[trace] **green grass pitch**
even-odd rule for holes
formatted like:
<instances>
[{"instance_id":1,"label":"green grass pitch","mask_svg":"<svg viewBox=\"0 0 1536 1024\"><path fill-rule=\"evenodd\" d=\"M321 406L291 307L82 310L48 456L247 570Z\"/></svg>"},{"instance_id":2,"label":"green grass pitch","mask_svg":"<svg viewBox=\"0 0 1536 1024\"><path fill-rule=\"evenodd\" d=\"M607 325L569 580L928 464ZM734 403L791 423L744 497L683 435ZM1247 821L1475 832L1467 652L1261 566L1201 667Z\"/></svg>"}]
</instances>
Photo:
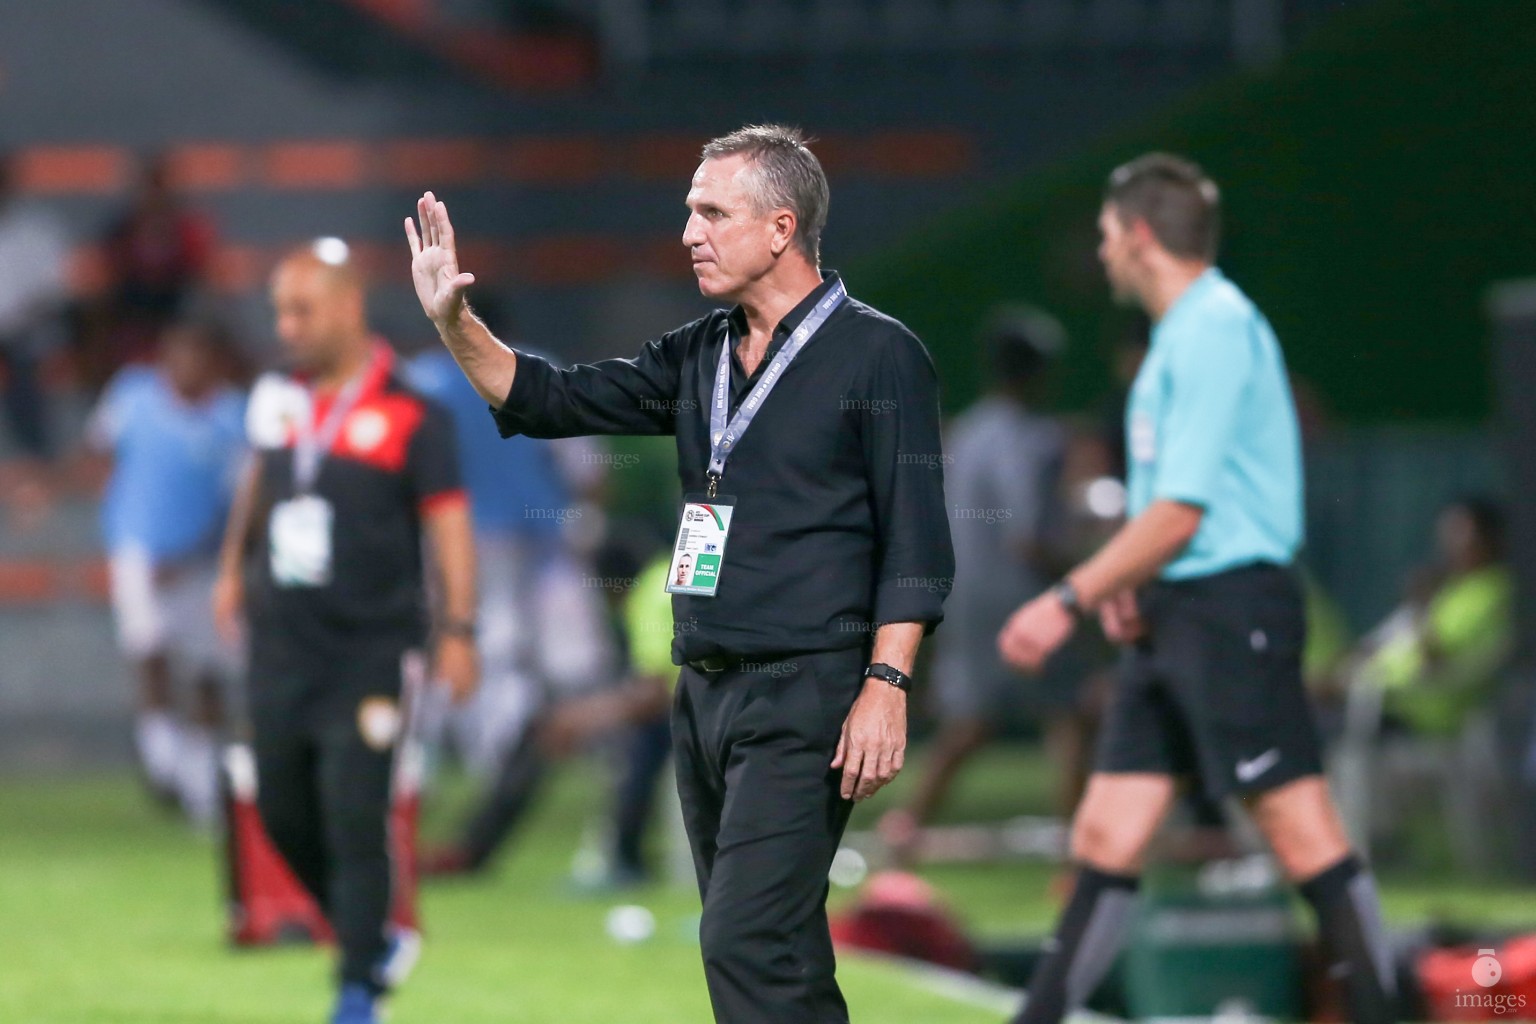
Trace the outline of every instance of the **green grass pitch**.
<instances>
[{"instance_id":1,"label":"green grass pitch","mask_svg":"<svg viewBox=\"0 0 1536 1024\"><path fill-rule=\"evenodd\" d=\"M219 848L151 809L126 776L49 780L12 777L0 780L0 1018L4 1024L301 1024L324 1021L330 1004L329 955L311 948L233 952L223 942ZM423 893L427 948L417 973L391 1004L392 1024L672 1024L710 1021L695 937L697 898L692 889L657 886L603 899L575 894L566 879L581 829L601 808L602 790L592 769L579 767L561 775L493 879L433 884ZM926 873L981 935L1040 932L1052 914L1048 867L996 865L936 869ZM845 957L839 970L855 1021L998 1024L999 1014L934 994L894 967ZM1400 922L1443 911L1464 919L1521 919L1530 890L1389 879L1388 914ZM1036 761L1005 750L990 755L969 778L952 813L961 817L999 817L1044 806L1044 783ZM624 947L605 935L604 917L620 901L644 905L657 916L657 934L648 942ZM869 827L881 801L856 815L854 827ZM429 817L428 830L442 831L445 807Z\"/></svg>"}]
</instances>

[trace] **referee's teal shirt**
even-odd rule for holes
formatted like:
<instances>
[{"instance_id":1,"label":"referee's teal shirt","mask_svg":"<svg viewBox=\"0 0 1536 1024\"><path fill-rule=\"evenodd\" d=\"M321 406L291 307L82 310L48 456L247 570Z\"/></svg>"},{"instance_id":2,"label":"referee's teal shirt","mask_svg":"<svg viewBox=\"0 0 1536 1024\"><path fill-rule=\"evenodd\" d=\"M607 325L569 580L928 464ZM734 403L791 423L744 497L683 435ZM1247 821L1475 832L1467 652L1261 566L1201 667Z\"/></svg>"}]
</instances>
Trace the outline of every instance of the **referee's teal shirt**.
<instances>
[{"instance_id":1,"label":"referee's teal shirt","mask_svg":"<svg viewBox=\"0 0 1536 1024\"><path fill-rule=\"evenodd\" d=\"M1299 431L1283 357L1273 329L1249 299L1217 269L1210 268L1190 285L1153 329L1150 348L1133 385L1127 409L1128 507L1133 516L1160 498L1199 506L1205 511L1195 538L1159 575L1166 580L1191 579L1256 562L1291 563L1303 536L1303 491Z\"/></svg>"}]
</instances>

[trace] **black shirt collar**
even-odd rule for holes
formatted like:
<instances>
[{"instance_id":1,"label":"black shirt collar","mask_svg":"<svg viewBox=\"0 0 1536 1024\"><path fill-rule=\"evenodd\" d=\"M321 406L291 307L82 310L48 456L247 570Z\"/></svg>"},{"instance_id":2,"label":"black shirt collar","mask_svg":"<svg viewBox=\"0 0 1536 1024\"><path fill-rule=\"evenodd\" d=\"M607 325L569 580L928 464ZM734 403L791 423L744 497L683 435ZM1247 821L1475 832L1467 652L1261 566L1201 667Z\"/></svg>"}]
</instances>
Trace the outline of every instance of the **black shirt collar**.
<instances>
[{"instance_id":1,"label":"black shirt collar","mask_svg":"<svg viewBox=\"0 0 1536 1024\"><path fill-rule=\"evenodd\" d=\"M809 314L814 307L840 280L840 276L835 270L822 271L822 283L810 293L779 322L775 329L765 361L769 361L783 341ZM748 326L743 308L739 304L730 310L728 316L731 329L729 333L733 350L747 332Z\"/></svg>"}]
</instances>

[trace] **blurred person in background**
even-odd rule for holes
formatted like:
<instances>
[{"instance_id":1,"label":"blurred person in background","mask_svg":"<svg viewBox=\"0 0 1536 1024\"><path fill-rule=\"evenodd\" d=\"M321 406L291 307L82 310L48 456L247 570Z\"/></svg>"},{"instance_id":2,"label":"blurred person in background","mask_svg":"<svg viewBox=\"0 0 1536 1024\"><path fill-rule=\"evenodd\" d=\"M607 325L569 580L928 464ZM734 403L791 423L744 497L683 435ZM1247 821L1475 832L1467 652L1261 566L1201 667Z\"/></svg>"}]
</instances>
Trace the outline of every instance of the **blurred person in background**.
<instances>
[{"instance_id":1,"label":"blurred person in background","mask_svg":"<svg viewBox=\"0 0 1536 1024\"><path fill-rule=\"evenodd\" d=\"M486 419L486 406L448 352L438 347L415 356L404 368L408 381L451 413L474 520L479 584L479 638L483 683L472 701L451 716L460 756L487 785L458 842L424 856L422 869L431 875L473 872L485 867L534 796L545 766L535 724L551 703L610 685L615 672L614 646L599 589L588 585L593 575L583 532L602 531L599 499L608 466L599 448L588 438L549 440L520 437L502 440Z\"/></svg>"},{"instance_id":2,"label":"blurred person in background","mask_svg":"<svg viewBox=\"0 0 1536 1024\"><path fill-rule=\"evenodd\" d=\"M1374 748L1371 810L1357 826L1367 834L1385 834L1423 800L1426 789L1437 794L1458 865L1469 872L1493 868L1496 824L1491 810L1500 772L1491 704L1510 664L1515 641L1515 579L1505 557L1505 516L1501 507L1487 498L1471 497L1451 502L1436 517L1434 558L1414 575L1403 603L1363 639L1349 659L1346 739ZM1361 708L1377 709L1376 714L1361 717Z\"/></svg>"},{"instance_id":3,"label":"blurred person in background","mask_svg":"<svg viewBox=\"0 0 1536 1024\"><path fill-rule=\"evenodd\" d=\"M618 740L618 759L606 860L598 882L605 887L620 888L644 882L653 876L646 855L645 840L653 821L657 783L671 753L670 707L677 674L670 655L675 632L671 598L666 589L671 550L662 545L636 572L632 586L616 593L624 644L626 680L618 687L556 705L539 731L544 747L557 755L581 748L607 736Z\"/></svg>"},{"instance_id":4,"label":"blurred person in background","mask_svg":"<svg viewBox=\"0 0 1536 1024\"><path fill-rule=\"evenodd\" d=\"M393 883L387 827L395 753L406 727L408 692L427 672L419 651L430 636L425 561L428 555L440 581L438 606L431 618L432 674L462 700L477 683L475 564L472 528L449 415L402 382L392 350L366 324L364 283L341 239L323 239L284 258L270 278L276 329L291 369L261 377L252 392L246 426L254 453L226 532L214 599L220 627L232 635L248 620L248 685L260 815L271 840L334 927L341 956L333 1024L376 1024L383 995L403 979L420 951L418 934L386 927Z\"/></svg>"},{"instance_id":5,"label":"blurred person in background","mask_svg":"<svg viewBox=\"0 0 1536 1024\"><path fill-rule=\"evenodd\" d=\"M97 343L107 350L88 353L99 365L87 366L87 375L144 359L149 347L165 326L187 310L188 300L210 272L216 244L216 232L210 216L189 206L176 192L170 161L164 156L149 156L143 161L138 182L125 212L111 224L100 245L110 279L102 310L104 337Z\"/></svg>"},{"instance_id":6,"label":"blurred person in background","mask_svg":"<svg viewBox=\"0 0 1536 1024\"><path fill-rule=\"evenodd\" d=\"M644 882L649 876L644 847L653 809L656 782L671 752L669 716L674 669L670 653L673 636L671 600L665 589L670 556L665 551L640 568L621 544L608 544L599 555L597 566L603 592L611 598L621 628L627 668L617 685L599 691L554 697L541 709L518 744L509 752L493 785L465 823L456 842L424 858L424 868L443 876L483 871L509 839L535 801L552 766L600 742L616 741L616 778L602 849L579 854L575 882L590 888L621 888Z\"/></svg>"},{"instance_id":7,"label":"blurred person in background","mask_svg":"<svg viewBox=\"0 0 1536 1024\"><path fill-rule=\"evenodd\" d=\"M1101 550L1011 617L997 640L1006 659L1023 670L1038 671L1090 612L1098 611L1107 636L1129 648L1100 742L1097 765L1073 824L1072 852L1079 866L1072 896L1029 986L1018 1024L1056 1024L1081 1006L1111 966L1128 927L1147 851L1176 797L1178 779L1193 779L1211 799L1243 798L1285 873L1314 909L1331 976L1341 981L1349 1016L1359 1024L1394 1021L1395 976L1372 874L1352 848L1322 773L1321 747L1302 681L1303 601L1292 567L1303 533L1300 433L1279 344L1264 316L1214 265L1220 218L1219 192L1200 167L1177 157L1151 153L1111 172L1099 218L1101 259L1117 300L1142 306L1155 322L1152 344L1133 385L1127 419L1129 519Z\"/></svg>"},{"instance_id":8,"label":"blurred person in background","mask_svg":"<svg viewBox=\"0 0 1536 1024\"><path fill-rule=\"evenodd\" d=\"M13 158L0 153L0 375L10 436L25 457L40 461L51 456L49 408L39 376L39 362L65 339L64 308L68 297L70 241L59 221L43 208L19 198Z\"/></svg>"},{"instance_id":9,"label":"blurred person in background","mask_svg":"<svg viewBox=\"0 0 1536 1024\"><path fill-rule=\"evenodd\" d=\"M1015 714L1024 691L1019 673L1001 660L995 635L1013 610L1043 591L1063 565L1059 551L1061 480L1067 432L1055 418L1036 412L1050 368L1065 347L1065 332L1056 318L1029 307L996 310L980 339L988 391L948 426L945 438L945 488L956 561L954 586L947 603L950 625L935 638L932 701L940 727L908 805L888 811L880 820L880 832L899 859L916 852L921 829L944 802L959 771ZM1056 677L1029 685L1027 701L1043 723L1049 742L1060 745L1050 734L1066 727L1063 704L1075 702L1076 681Z\"/></svg>"},{"instance_id":10,"label":"blurred person in background","mask_svg":"<svg viewBox=\"0 0 1536 1024\"><path fill-rule=\"evenodd\" d=\"M1399 724L1419 736L1455 737L1471 713L1487 704L1507 667L1514 640L1514 579L1504 554L1504 512L1489 499L1474 497L1451 502L1438 516L1435 529L1436 553L1430 564L1416 574L1403 604L1363 641L1362 681L1384 689L1387 713Z\"/></svg>"},{"instance_id":11,"label":"blurred person in background","mask_svg":"<svg viewBox=\"0 0 1536 1024\"><path fill-rule=\"evenodd\" d=\"M141 772L154 794L181 806L192 821L207 826L218 816L217 747L229 692L238 673L238 657L216 634L209 602L217 567L217 551L244 454L245 398L226 377L228 338L215 324L190 322L173 325L162 333L155 365L122 369L110 382L88 424L85 443L110 466L101 513L108 558L112 604L120 649L134 664L139 690L135 737ZM192 684L191 702L177 692L179 682Z\"/></svg>"}]
</instances>

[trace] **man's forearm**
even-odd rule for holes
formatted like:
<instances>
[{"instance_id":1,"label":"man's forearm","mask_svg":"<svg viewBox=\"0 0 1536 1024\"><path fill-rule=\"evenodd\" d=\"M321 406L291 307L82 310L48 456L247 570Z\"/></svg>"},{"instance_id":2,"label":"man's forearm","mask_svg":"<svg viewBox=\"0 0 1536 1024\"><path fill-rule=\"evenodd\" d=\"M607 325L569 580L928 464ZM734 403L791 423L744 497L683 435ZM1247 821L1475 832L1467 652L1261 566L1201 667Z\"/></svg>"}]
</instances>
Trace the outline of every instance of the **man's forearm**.
<instances>
[{"instance_id":1,"label":"man's forearm","mask_svg":"<svg viewBox=\"0 0 1536 1024\"><path fill-rule=\"evenodd\" d=\"M440 337L477 392L494 408L501 408L509 394L515 374L517 361L515 352L496 338L485 324L466 306L453 322L437 324Z\"/></svg>"},{"instance_id":2,"label":"man's forearm","mask_svg":"<svg viewBox=\"0 0 1536 1024\"><path fill-rule=\"evenodd\" d=\"M468 503L460 502L437 509L428 516L426 523L434 557L441 579L442 607L441 612L443 620L459 623L474 622L477 610L477 598L473 534Z\"/></svg>"},{"instance_id":3,"label":"man's forearm","mask_svg":"<svg viewBox=\"0 0 1536 1024\"><path fill-rule=\"evenodd\" d=\"M234 574L239 572L249 537L256 501L260 471L259 457L253 453L244 468L231 506L219 555L219 566L221 573Z\"/></svg>"},{"instance_id":4,"label":"man's forearm","mask_svg":"<svg viewBox=\"0 0 1536 1024\"><path fill-rule=\"evenodd\" d=\"M1202 508L1175 501L1157 500L1126 524L1091 558L1068 575L1083 607L1091 609L1119 591L1138 586L1151 579L1183 550L1193 538L1203 516Z\"/></svg>"},{"instance_id":5,"label":"man's forearm","mask_svg":"<svg viewBox=\"0 0 1536 1024\"><path fill-rule=\"evenodd\" d=\"M912 673L918 648L924 633L924 624L913 622L884 623L876 631L870 662L887 664L908 675Z\"/></svg>"}]
</instances>

